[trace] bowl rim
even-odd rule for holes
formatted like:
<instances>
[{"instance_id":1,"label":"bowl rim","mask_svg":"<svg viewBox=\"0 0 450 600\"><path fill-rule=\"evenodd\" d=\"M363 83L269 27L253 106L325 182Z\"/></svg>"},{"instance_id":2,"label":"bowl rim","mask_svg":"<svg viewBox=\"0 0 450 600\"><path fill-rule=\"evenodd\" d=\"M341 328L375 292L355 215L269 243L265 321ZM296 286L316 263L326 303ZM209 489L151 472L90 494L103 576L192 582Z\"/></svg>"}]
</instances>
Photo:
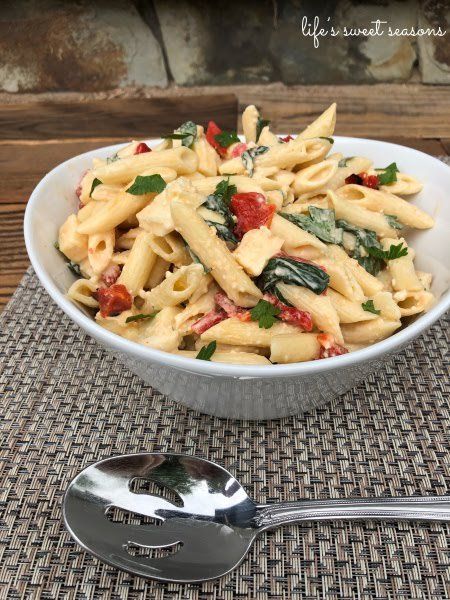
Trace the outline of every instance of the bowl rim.
<instances>
[{"instance_id":1,"label":"bowl rim","mask_svg":"<svg viewBox=\"0 0 450 600\"><path fill-rule=\"evenodd\" d=\"M32 265L41 283L51 298L68 317L92 337L105 346L126 354L135 356L142 360L193 373L209 376L220 376L244 379L249 378L264 379L274 377L284 377L310 375L321 373L352 366L390 354L402 348L438 320L450 307L450 290L446 291L439 300L428 312L423 314L412 323L386 339L356 351L339 356L320 360L295 363L270 365L245 365L211 362L186 357L151 348L124 338L105 329L87 316L59 290L38 259L38 251L36 247L36 236L32 226L33 215L39 203L40 194L54 175L83 158L95 157L100 150L114 152L130 143L126 142L107 146L103 146L72 157L56 166L44 176L34 189L27 203L24 219L24 233L26 248ZM450 167L436 158L418 150L389 142L364 138L356 138L345 136L333 136L336 141L355 144L364 143L387 146L393 151L397 149L432 161L449 175ZM159 137L146 140L152 147L162 141Z\"/></svg>"}]
</instances>

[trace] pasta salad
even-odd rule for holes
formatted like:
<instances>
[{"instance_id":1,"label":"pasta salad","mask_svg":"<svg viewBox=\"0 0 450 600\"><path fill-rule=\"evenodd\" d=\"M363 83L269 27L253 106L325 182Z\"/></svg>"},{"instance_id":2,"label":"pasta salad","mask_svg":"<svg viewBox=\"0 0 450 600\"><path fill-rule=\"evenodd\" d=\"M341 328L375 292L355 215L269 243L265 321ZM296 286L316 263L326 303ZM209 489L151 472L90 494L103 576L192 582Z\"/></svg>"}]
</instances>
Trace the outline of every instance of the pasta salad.
<instances>
[{"instance_id":1,"label":"pasta salad","mask_svg":"<svg viewBox=\"0 0 450 600\"><path fill-rule=\"evenodd\" d=\"M415 270L413 250L404 237L408 228L425 229L433 227L433 218L407 201L408 196L422 190L420 182L399 170L396 163L374 166L368 158L356 156L347 157L332 151L337 106L333 104L296 137L277 137L254 105L246 107L242 115L243 140L211 121L206 128L187 121L152 149L144 142L134 141L106 160L94 159L92 168L84 174L76 191L79 198L79 212L70 215L61 227L56 247L69 259L68 267L78 276L67 293L72 300L94 310L96 321L111 332L150 347L188 357L219 362L264 365L314 360L345 354L382 340L402 326L402 318L425 311L432 305L431 274Z\"/></svg>"}]
</instances>

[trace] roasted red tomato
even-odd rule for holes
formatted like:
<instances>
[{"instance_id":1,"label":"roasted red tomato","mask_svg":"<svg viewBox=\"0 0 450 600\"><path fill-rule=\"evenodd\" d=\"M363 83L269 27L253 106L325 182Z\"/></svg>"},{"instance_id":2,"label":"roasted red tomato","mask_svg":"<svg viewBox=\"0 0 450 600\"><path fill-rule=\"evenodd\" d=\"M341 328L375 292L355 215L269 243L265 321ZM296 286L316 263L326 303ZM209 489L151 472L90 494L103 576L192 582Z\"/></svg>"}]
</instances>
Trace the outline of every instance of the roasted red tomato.
<instances>
[{"instance_id":1,"label":"roasted red tomato","mask_svg":"<svg viewBox=\"0 0 450 600\"><path fill-rule=\"evenodd\" d=\"M310 313L293 307L288 306L279 300L278 298L271 294L265 294L264 299L280 309L281 312L277 315L277 318L283 321L290 323L299 327L306 332L312 331L313 325L312 318Z\"/></svg>"},{"instance_id":2,"label":"roasted red tomato","mask_svg":"<svg viewBox=\"0 0 450 600\"><path fill-rule=\"evenodd\" d=\"M230 206L231 210L237 218L237 224L235 229L235 233L238 237L242 237L246 232L264 226L269 226L275 211L275 206L267 204L265 198L262 194L254 192L247 193L239 193L232 196Z\"/></svg>"},{"instance_id":3,"label":"roasted red tomato","mask_svg":"<svg viewBox=\"0 0 450 600\"><path fill-rule=\"evenodd\" d=\"M206 138L209 144L218 152L221 157L225 156L227 152L227 148L221 146L219 142L215 138L216 134L217 135L223 132L218 125L213 121L209 121L206 132Z\"/></svg>"},{"instance_id":4,"label":"roasted red tomato","mask_svg":"<svg viewBox=\"0 0 450 600\"><path fill-rule=\"evenodd\" d=\"M284 142L285 143L286 143L294 139L291 135L287 135L286 137L280 137L280 141Z\"/></svg>"},{"instance_id":5,"label":"roasted red tomato","mask_svg":"<svg viewBox=\"0 0 450 600\"><path fill-rule=\"evenodd\" d=\"M317 339L321 347L319 353L319 359L327 358L337 356L348 353L348 350L343 346L338 345L335 341L333 335L324 333L318 335Z\"/></svg>"},{"instance_id":6,"label":"roasted red tomato","mask_svg":"<svg viewBox=\"0 0 450 600\"><path fill-rule=\"evenodd\" d=\"M139 143L135 150L134 155L144 153L151 152L151 148L149 148L147 144L143 142Z\"/></svg>"},{"instance_id":7,"label":"roasted red tomato","mask_svg":"<svg viewBox=\"0 0 450 600\"><path fill-rule=\"evenodd\" d=\"M345 184L355 184L360 185L374 189L379 189L379 180L377 175L370 175L365 172L362 172L358 174L353 174L349 176L345 180Z\"/></svg>"},{"instance_id":8,"label":"roasted red tomato","mask_svg":"<svg viewBox=\"0 0 450 600\"><path fill-rule=\"evenodd\" d=\"M231 157L235 158L241 156L247 149L247 144L242 142L240 142L233 146L231 150Z\"/></svg>"},{"instance_id":9,"label":"roasted red tomato","mask_svg":"<svg viewBox=\"0 0 450 600\"><path fill-rule=\"evenodd\" d=\"M228 315L222 310L216 310L214 309L202 316L199 320L192 324L191 328L194 333L200 335L207 330L222 321L228 318Z\"/></svg>"},{"instance_id":10,"label":"roasted red tomato","mask_svg":"<svg viewBox=\"0 0 450 600\"><path fill-rule=\"evenodd\" d=\"M121 273L121 270L119 266L114 264L111 264L103 271L100 278L103 283L108 287L114 284L117 280Z\"/></svg>"},{"instance_id":11,"label":"roasted red tomato","mask_svg":"<svg viewBox=\"0 0 450 600\"><path fill-rule=\"evenodd\" d=\"M226 313L229 318L233 317L237 318L242 321L251 321L251 316L250 311L233 303L223 292L219 292L215 294L215 301L218 306Z\"/></svg>"},{"instance_id":12,"label":"roasted red tomato","mask_svg":"<svg viewBox=\"0 0 450 600\"><path fill-rule=\"evenodd\" d=\"M102 317L116 316L122 312L131 308L132 304L132 296L123 284L114 284L109 287L99 288L97 292L97 296L100 307L100 312Z\"/></svg>"}]
</instances>

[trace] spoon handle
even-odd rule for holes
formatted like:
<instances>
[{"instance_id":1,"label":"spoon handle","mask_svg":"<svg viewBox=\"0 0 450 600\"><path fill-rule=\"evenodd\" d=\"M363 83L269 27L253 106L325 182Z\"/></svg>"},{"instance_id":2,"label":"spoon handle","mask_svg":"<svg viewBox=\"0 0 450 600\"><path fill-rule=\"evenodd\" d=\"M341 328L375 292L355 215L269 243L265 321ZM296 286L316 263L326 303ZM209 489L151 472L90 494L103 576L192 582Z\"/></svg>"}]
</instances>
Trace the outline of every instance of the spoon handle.
<instances>
[{"instance_id":1,"label":"spoon handle","mask_svg":"<svg viewBox=\"0 0 450 600\"><path fill-rule=\"evenodd\" d=\"M310 501L290 502L258 506L257 513L255 520L257 525L264 529L300 521L320 520L371 520L375 519L390 520L450 521L450 496L433 496L425 497L414 496L410 497L337 499Z\"/></svg>"}]
</instances>

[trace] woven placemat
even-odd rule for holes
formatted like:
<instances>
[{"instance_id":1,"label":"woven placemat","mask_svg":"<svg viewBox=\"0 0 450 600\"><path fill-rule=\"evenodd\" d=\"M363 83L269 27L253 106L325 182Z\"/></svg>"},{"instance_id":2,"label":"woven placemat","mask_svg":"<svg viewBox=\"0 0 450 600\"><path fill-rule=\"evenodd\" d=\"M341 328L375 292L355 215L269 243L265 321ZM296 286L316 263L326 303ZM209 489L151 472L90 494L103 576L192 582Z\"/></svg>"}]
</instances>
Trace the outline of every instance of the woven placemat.
<instances>
[{"instance_id":1,"label":"woven placemat","mask_svg":"<svg viewBox=\"0 0 450 600\"><path fill-rule=\"evenodd\" d=\"M381 370L350 393L309 414L266 423L222 420L193 412L171 401L139 380L68 320L49 298L30 268L1 318L2 331L0 388L2 440L0 574L1 598L135 599L139 598L229 600L237 598L366 599L441 599L450 596L450 524L336 523L312 523L275 530L261 536L240 568L223 579L199 585L165 584L131 576L99 562L79 548L64 530L61 520L61 497L71 478L86 465L113 454L147 451L185 452L217 461L234 473L258 502L295 499L377 495L450 494L450 425L448 363L448 321L443 320Z\"/></svg>"}]
</instances>

